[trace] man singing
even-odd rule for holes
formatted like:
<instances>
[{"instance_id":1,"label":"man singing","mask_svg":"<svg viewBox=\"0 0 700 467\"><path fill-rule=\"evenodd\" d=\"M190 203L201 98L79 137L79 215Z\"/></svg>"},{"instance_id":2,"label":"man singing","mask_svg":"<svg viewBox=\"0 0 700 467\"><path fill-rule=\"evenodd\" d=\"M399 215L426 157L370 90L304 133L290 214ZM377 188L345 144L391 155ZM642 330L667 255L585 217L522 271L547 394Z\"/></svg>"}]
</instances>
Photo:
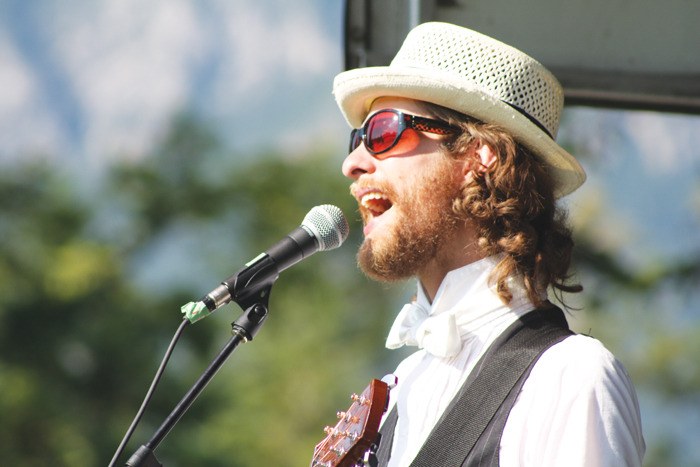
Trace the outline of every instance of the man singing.
<instances>
[{"instance_id":1,"label":"man singing","mask_svg":"<svg viewBox=\"0 0 700 467\"><path fill-rule=\"evenodd\" d=\"M351 193L357 200L364 225L364 240L358 252L358 264L369 277L383 282L417 277L417 297L400 311L388 335L386 347L416 346L416 352L399 364L377 455L380 465L397 466L525 465L534 466L640 466L645 449L636 394L624 367L598 340L569 332L563 312L547 300L550 295L581 291L581 287L568 281L573 241L557 199L579 188L586 176L576 159L555 142L563 103L562 87L542 65L516 49L468 29L442 23L424 23L411 31L390 66L354 69L337 75L333 94L352 129L350 151L341 169L352 180Z\"/></svg>"}]
</instances>

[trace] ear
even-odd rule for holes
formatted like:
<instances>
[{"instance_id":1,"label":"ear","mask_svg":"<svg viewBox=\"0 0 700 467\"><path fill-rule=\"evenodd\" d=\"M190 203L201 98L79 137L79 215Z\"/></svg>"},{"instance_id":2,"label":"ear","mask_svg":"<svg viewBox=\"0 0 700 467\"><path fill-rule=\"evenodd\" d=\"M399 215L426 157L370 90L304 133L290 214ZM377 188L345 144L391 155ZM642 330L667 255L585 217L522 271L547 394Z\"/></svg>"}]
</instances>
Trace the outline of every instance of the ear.
<instances>
[{"instance_id":1,"label":"ear","mask_svg":"<svg viewBox=\"0 0 700 467\"><path fill-rule=\"evenodd\" d=\"M496 155L489 145L479 142L473 147L471 156L466 158L463 168L463 174L466 180L471 180L474 173L481 174L485 173L488 169L496 160Z\"/></svg>"}]
</instances>

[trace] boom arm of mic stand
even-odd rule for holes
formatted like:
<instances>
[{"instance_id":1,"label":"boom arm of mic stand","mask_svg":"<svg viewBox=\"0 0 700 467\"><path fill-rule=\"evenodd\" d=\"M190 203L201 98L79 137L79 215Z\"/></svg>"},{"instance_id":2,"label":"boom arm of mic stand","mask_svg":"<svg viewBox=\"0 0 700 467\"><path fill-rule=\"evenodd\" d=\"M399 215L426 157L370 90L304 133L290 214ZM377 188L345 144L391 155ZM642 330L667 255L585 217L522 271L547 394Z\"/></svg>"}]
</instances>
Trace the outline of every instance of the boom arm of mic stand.
<instances>
[{"instance_id":1,"label":"boom arm of mic stand","mask_svg":"<svg viewBox=\"0 0 700 467\"><path fill-rule=\"evenodd\" d=\"M151 439L137 450L125 464L129 467L162 467L155 456L154 451L192 404L223 365L230 355L241 342L246 342L253 339L262 325L268 313L268 301L271 285L260 294L260 301L247 308L243 314L232 324L232 337L188 392L161 425Z\"/></svg>"}]
</instances>

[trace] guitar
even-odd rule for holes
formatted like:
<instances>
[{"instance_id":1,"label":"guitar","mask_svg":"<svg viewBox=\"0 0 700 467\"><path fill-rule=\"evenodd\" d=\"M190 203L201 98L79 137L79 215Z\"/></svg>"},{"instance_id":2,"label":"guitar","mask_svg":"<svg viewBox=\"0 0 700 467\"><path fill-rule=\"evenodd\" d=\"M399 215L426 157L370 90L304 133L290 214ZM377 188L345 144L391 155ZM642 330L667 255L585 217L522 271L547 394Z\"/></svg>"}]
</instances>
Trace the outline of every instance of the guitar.
<instances>
[{"instance_id":1,"label":"guitar","mask_svg":"<svg viewBox=\"0 0 700 467\"><path fill-rule=\"evenodd\" d=\"M351 396L352 404L346 412L338 412L336 416L339 420L334 427L327 426L324 430L327 435L325 439L315 446L311 467L352 467L358 465L365 465L363 459L370 450L376 449L379 428L382 417L388 406L389 389L397 383L394 375L389 375L381 380L373 379L361 395L354 394Z\"/></svg>"}]
</instances>

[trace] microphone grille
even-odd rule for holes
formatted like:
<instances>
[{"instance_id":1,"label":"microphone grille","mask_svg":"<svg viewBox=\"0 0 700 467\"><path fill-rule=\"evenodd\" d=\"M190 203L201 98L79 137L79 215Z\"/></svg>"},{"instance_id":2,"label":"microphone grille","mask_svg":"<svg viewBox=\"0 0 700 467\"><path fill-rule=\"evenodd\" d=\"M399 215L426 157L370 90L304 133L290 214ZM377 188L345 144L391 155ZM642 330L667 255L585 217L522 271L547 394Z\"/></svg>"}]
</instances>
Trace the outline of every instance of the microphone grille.
<instances>
[{"instance_id":1,"label":"microphone grille","mask_svg":"<svg viewBox=\"0 0 700 467\"><path fill-rule=\"evenodd\" d=\"M307 214L303 220L301 227L305 228L310 234L316 238L319 244L319 251L331 250L337 248L347 239L349 232L349 226L347 221L341 210L337 206L327 204L314 207Z\"/></svg>"}]
</instances>

